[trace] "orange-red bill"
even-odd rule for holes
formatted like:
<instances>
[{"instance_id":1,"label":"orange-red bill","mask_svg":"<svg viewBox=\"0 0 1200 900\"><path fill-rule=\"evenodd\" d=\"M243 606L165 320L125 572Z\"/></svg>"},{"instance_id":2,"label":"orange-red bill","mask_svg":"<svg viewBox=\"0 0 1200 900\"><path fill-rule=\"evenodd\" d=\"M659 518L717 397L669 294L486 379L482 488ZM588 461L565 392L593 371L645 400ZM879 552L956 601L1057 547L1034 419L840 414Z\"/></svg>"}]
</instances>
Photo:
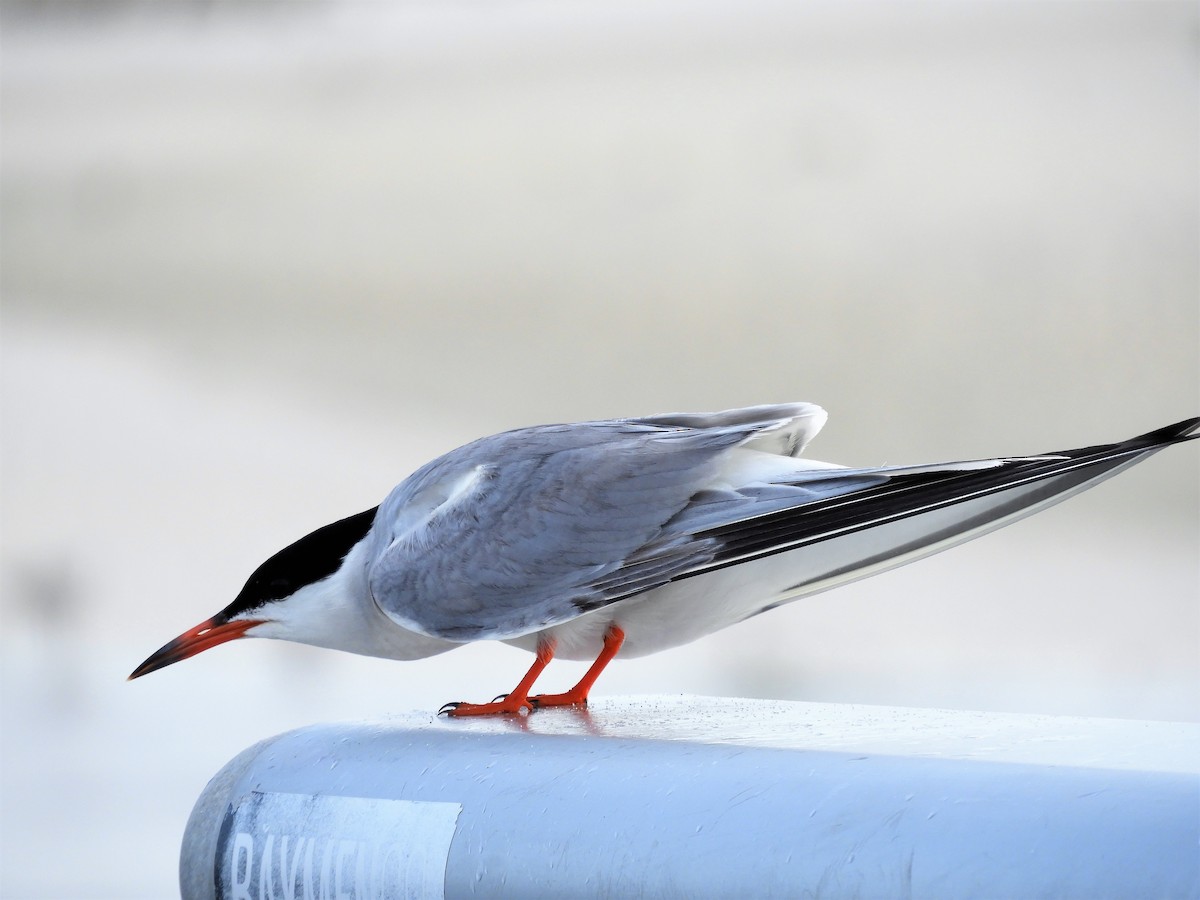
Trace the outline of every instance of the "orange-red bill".
<instances>
[{"instance_id":1,"label":"orange-red bill","mask_svg":"<svg viewBox=\"0 0 1200 900\"><path fill-rule=\"evenodd\" d=\"M217 623L214 619L208 619L166 644L148 658L127 677L131 680L190 657L220 644L243 636L247 630L262 622L255 620L240 620Z\"/></svg>"}]
</instances>

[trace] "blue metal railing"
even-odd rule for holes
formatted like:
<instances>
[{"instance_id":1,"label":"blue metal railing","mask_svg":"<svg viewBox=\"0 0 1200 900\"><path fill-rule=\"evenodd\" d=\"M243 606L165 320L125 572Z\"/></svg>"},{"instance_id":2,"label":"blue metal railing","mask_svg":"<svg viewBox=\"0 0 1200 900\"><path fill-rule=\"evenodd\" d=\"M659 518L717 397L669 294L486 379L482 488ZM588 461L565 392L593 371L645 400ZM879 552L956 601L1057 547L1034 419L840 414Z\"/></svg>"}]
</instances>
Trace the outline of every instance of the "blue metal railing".
<instances>
[{"instance_id":1,"label":"blue metal railing","mask_svg":"<svg viewBox=\"0 0 1200 900\"><path fill-rule=\"evenodd\" d=\"M327 900L372 897L702 897L1200 897L1200 725L685 697L598 701L591 710L545 710L523 719L457 721L416 715L374 723L312 726L266 740L237 756L205 789L187 826L180 866L184 898Z\"/></svg>"}]
</instances>

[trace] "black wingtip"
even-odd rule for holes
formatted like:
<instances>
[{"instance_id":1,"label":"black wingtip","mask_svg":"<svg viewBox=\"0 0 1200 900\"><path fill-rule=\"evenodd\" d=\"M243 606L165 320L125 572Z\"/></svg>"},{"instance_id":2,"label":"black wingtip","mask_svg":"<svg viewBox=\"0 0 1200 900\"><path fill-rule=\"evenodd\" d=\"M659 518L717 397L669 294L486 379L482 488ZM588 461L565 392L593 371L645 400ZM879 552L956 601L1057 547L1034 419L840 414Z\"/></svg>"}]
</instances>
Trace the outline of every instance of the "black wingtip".
<instances>
[{"instance_id":1,"label":"black wingtip","mask_svg":"<svg viewBox=\"0 0 1200 900\"><path fill-rule=\"evenodd\" d=\"M1112 443L1058 451L1057 454L1075 459L1091 456L1100 456L1125 455L1157 451L1171 445L1200 438L1200 417L1192 417L1125 440Z\"/></svg>"},{"instance_id":2,"label":"black wingtip","mask_svg":"<svg viewBox=\"0 0 1200 900\"><path fill-rule=\"evenodd\" d=\"M1132 439L1129 443L1144 443L1150 445L1165 445L1200 438L1200 417L1194 417L1161 428Z\"/></svg>"}]
</instances>

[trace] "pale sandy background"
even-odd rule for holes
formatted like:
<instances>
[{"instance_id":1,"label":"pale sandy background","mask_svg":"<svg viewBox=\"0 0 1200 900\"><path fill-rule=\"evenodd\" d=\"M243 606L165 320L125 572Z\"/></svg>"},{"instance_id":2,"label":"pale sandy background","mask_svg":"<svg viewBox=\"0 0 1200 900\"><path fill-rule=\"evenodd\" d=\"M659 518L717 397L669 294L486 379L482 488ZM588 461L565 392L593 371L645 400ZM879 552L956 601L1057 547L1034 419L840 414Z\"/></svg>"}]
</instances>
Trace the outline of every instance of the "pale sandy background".
<instances>
[{"instance_id":1,"label":"pale sandy background","mask_svg":"<svg viewBox=\"0 0 1200 900\"><path fill-rule=\"evenodd\" d=\"M522 424L800 399L822 402L833 414L812 455L856 465L1051 451L1126 437L1200 412L1199 21L1194 3L806 4L757 2L38 5L0 6L2 262L0 892L4 897L167 897L173 893L178 842L193 799L228 757L262 736L314 721L384 715L507 690L529 661L509 647L477 646L407 665L257 641L228 646L130 685L123 677L161 643L225 605L262 558L319 524L372 505L421 461L482 434ZM941 557L785 608L677 651L612 666L597 692L682 692L1200 721L1200 539L1197 447L1173 449L1054 511ZM548 686L570 683L580 668L566 663L548 673Z\"/></svg>"}]
</instances>

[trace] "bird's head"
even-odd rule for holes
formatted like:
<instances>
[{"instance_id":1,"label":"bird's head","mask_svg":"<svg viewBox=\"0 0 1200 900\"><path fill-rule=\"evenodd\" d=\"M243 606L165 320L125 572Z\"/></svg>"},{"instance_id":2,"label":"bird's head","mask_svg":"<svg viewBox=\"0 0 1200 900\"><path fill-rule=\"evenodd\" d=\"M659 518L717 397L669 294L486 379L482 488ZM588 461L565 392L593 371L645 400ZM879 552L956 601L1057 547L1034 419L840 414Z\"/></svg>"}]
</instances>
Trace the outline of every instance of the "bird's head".
<instances>
[{"instance_id":1,"label":"bird's head","mask_svg":"<svg viewBox=\"0 0 1200 900\"><path fill-rule=\"evenodd\" d=\"M339 571L347 555L369 532L376 512L374 508L318 529L272 556L256 569L232 603L216 614L170 641L149 657L128 676L131 680L190 657L217 645L245 636L277 638L314 642L306 634L310 622L320 621L321 607L329 600L328 584Z\"/></svg>"}]
</instances>

